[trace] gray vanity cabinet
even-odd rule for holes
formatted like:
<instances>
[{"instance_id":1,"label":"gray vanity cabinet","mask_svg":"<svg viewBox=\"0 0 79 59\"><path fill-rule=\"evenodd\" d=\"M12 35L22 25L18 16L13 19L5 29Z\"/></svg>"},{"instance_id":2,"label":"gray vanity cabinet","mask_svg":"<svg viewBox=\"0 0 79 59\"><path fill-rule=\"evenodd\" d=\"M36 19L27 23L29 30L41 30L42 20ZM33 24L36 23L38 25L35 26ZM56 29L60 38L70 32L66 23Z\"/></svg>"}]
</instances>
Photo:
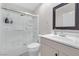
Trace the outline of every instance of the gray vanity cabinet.
<instances>
[{"instance_id":1,"label":"gray vanity cabinet","mask_svg":"<svg viewBox=\"0 0 79 59\"><path fill-rule=\"evenodd\" d=\"M71 46L66 45L62 43L57 42L53 40L48 39L43 37L39 38L41 39L40 44L41 42L40 52L41 50L41 56L79 56L79 49L75 48Z\"/></svg>"}]
</instances>

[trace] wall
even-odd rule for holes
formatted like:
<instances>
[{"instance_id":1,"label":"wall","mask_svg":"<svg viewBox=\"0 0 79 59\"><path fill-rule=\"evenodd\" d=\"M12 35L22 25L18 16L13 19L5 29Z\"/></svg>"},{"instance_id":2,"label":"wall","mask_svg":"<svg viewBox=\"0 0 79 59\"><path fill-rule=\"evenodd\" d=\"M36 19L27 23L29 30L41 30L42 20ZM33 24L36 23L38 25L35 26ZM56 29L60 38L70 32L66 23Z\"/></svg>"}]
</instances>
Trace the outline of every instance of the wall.
<instances>
[{"instance_id":1,"label":"wall","mask_svg":"<svg viewBox=\"0 0 79 59\"><path fill-rule=\"evenodd\" d=\"M41 4L43 5L39 8L37 13L39 14L39 34L44 34L53 33L54 31L52 28L54 26L52 25L53 23L52 18L53 20L53 14L52 16L53 12L52 11L53 7L54 7L59 4L61 3L44 3L46 4ZM79 31L77 30L72 31L74 30L55 30L55 31L60 32L62 32L62 31L66 34L75 36L79 37Z\"/></svg>"},{"instance_id":2,"label":"wall","mask_svg":"<svg viewBox=\"0 0 79 59\"><path fill-rule=\"evenodd\" d=\"M53 17L52 12L53 11L52 8L56 5L58 4L56 3L57 4L53 3L44 3L46 4L42 4L38 10L38 12L37 12L39 16L39 32L40 34L44 34L51 33L52 29L52 21L53 23L52 19L52 15Z\"/></svg>"}]
</instances>

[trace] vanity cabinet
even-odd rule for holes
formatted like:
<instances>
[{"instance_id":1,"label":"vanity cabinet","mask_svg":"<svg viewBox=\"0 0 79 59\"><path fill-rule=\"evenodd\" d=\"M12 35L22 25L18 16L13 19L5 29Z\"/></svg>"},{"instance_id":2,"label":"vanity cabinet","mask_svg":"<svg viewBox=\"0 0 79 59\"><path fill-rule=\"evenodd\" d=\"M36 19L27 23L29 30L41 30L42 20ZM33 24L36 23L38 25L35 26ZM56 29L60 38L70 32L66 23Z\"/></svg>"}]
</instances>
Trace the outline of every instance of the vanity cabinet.
<instances>
[{"instance_id":1,"label":"vanity cabinet","mask_svg":"<svg viewBox=\"0 0 79 59\"><path fill-rule=\"evenodd\" d=\"M57 42L53 40L48 39L43 37L41 37L41 42L40 40L41 45L40 49L41 53L41 56L79 56L79 49L68 45L62 44L64 43Z\"/></svg>"}]
</instances>

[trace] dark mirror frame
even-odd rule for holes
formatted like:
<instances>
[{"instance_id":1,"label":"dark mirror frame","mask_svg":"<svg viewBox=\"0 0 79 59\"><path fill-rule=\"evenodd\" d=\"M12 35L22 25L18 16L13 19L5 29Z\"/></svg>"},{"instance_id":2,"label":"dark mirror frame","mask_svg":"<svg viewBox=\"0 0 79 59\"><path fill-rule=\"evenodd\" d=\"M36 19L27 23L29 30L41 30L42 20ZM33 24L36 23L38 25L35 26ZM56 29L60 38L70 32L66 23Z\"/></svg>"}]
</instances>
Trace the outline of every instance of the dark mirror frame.
<instances>
[{"instance_id":1,"label":"dark mirror frame","mask_svg":"<svg viewBox=\"0 0 79 59\"><path fill-rule=\"evenodd\" d=\"M56 25L56 9L57 9L70 3L62 3L53 8L53 29L61 29L74 30L79 30L79 3L74 3L75 5L75 27L58 27L54 26Z\"/></svg>"}]
</instances>

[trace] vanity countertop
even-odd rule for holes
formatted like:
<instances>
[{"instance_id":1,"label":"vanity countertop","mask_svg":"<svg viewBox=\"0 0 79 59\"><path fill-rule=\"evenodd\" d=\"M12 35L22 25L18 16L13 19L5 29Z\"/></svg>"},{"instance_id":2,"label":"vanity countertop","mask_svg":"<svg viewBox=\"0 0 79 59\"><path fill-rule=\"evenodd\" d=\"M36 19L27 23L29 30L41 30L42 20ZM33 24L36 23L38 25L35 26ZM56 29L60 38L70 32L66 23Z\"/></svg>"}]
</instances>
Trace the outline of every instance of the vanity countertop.
<instances>
[{"instance_id":1,"label":"vanity countertop","mask_svg":"<svg viewBox=\"0 0 79 59\"><path fill-rule=\"evenodd\" d=\"M44 35L39 35L40 37L47 38L47 39L55 41L59 43L65 44L65 45L73 47L79 49L79 38L76 38L72 37L72 39L64 37L58 36L59 35L50 34L46 34Z\"/></svg>"}]
</instances>

